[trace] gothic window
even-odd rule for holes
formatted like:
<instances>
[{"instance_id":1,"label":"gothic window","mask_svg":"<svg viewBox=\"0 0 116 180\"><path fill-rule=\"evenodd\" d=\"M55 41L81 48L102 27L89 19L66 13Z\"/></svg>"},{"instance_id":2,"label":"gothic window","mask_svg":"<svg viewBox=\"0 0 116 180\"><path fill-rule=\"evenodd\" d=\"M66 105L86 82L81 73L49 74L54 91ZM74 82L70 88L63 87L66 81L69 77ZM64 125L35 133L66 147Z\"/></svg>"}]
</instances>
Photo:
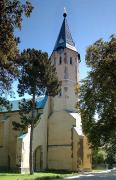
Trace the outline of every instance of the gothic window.
<instances>
[{"instance_id":1,"label":"gothic window","mask_svg":"<svg viewBox=\"0 0 116 180\"><path fill-rule=\"evenodd\" d=\"M67 92L68 91L68 87L64 87L64 91Z\"/></svg>"},{"instance_id":2,"label":"gothic window","mask_svg":"<svg viewBox=\"0 0 116 180\"><path fill-rule=\"evenodd\" d=\"M81 60L80 53L79 55L78 53L78 57L79 63Z\"/></svg>"},{"instance_id":3,"label":"gothic window","mask_svg":"<svg viewBox=\"0 0 116 180\"><path fill-rule=\"evenodd\" d=\"M64 79L68 79L68 69L69 68L65 67L64 72Z\"/></svg>"},{"instance_id":4,"label":"gothic window","mask_svg":"<svg viewBox=\"0 0 116 180\"><path fill-rule=\"evenodd\" d=\"M62 63L62 57L60 55L59 62L60 66Z\"/></svg>"},{"instance_id":5,"label":"gothic window","mask_svg":"<svg viewBox=\"0 0 116 180\"><path fill-rule=\"evenodd\" d=\"M56 65L56 60L54 60L54 65Z\"/></svg>"},{"instance_id":6,"label":"gothic window","mask_svg":"<svg viewBox=\"0 0 116 180\"><path fill-rule=\"evenodd\" d=\"M72 66L73 61L72 63L72 57L70 57L70 63Z\"/></svg>"},{"instance_id":7,"label":"gothic window","mask_svg":"<svg viewBox=\"0 0 116 180\"><path fill-rule=\"evenodd\" d=\"M62 96L62 92L60 92L59 95L60 98Z\"/></svg>"}]
</instances>

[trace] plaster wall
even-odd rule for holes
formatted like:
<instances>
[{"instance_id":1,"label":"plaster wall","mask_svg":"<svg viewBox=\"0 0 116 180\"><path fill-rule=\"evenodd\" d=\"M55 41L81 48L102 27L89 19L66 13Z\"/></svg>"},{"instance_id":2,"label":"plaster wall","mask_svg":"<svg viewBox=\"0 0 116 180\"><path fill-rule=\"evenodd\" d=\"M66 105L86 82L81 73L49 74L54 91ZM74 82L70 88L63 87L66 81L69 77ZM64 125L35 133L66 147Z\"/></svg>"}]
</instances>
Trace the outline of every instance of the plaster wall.
<instances>
[{"instance_id":1,"label":"plaster wall","mask_svg":"<svg viewBox=\"0 0 116 180\"><path fill-rule=\"evenodd\" d=\"M12 121L16 121L18 122L20 118L19 117L18 113L16 112L12 113L1 114L0 117L1 115L0 119L2 120L3 126L3 144L0 148L0 166L1 168L5 168L9 169L8 168L12 169L16 168L16 144L17 140L18 132L13 130ZM8 117L7 120L3 120L4 118L4 116L7 116Z\"/></svg>"},{"instance_id":2,"label":"plaster wall","mask_svg":"<svg viewBox=\"0 0 116 180\"><path fill-rule=\"evenodd\" d=\"M69 109L70 110L74 110L76 105L77 100L77 96L75 94L75 86L79 80L79 61L77 52L75 52L67 48L63 49L59 51L53 53L51 57L52 64L54 64L55 65L58 77L58 79L62 82L61 93L57 96L55 97L53 102L54 104L54 111ZM72 63L70 63L70 58L72 61Z\"/></svg>"},{"instance_id":3,"label":"plaster wall","mask_svg":"<svg viewBox=\"0 0 116 180\"><path fill-rule=\"evenodd\" d=\"M49 145L48 150L48 167L49 169L62 170L66 170L71 171L72 169L72 164L71 149L71 145L69 146L63 145L65 146L56 146L50 147Z\"/></svg>"},{"instance_id":4,"label":"plaster wall","mask_svg":"<svg viewBox=\"0 0 116 180\"><path fill-rule=\"evenodd\" d=\"M70 170L74 169L72 167L73 160L72 159L72 127L76 125L76 123L75 119L71 117L68 113L64 111L59 111L61 112L54 112L50 117L48 120L48 168L51 169L57 169Z\"/></svg>"},{"instance_id":5,"label":"plaster wall","mask_svg":"<svg viewBox=\"0 0 116 180\"><path fill-rule=\"evenodd\" d=\"M80 147L79 146L80 137L79 136L74 128L72 129L73 131L73 138L72 136L73 142L73 147L72 148L73 152L72 150L73 164L73 171L77 171L80 167L80 165L78 163L78 152Z\"/></svg>"}]
</instances>

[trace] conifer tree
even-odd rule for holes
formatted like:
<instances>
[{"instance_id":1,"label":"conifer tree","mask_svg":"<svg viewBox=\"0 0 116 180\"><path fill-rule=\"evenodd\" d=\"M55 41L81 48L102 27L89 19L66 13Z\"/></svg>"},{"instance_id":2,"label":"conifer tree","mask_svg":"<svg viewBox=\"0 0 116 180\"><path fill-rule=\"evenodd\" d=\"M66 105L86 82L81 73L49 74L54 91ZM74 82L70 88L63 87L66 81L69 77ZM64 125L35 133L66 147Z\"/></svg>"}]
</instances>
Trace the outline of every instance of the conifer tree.
<instances>
[{"instance_id":1,"label":"conifer tree","mask_svg":"<svg viewBox=\"0 0 116 180\"><path fill-rule=\"evenodd\" d=\"M36 111L36 97L38 97L41 93L42 92L40 91L45 92L46 95L51 96L55 96L59 93L60 89L60 84L58 80L55 68L48 59L48 57L47 53L43 53L43 52L33 49L28 49L23 51L20 58L19 57L20 69L21 69L19 81L18 90L19 95L22 96L26 93L28 93L32 97L31 99L27 101L24 98L23 100L20 104L20 111L19 111L21 118L21 123L19 123L13 122L13 125L16 130L21 130L25 131L29 126L30 128L30 174L33 174L33 134L34 128L39 120L40 115L41 114Z\"/></svg>"},{"instance_id":2,"label":"conifer tree","mask_svg":"<svg viewBox=\"0 0 116 180\"><path fill-rule=\"evenodd\" d=\"M31 12L33 8L30 2L29 1L25 1L25 3L21 3L21 1L17 0L0 0L0 97L0 104L1 106L5 106L7 105L5 97L2 96L7 89L7 91L11 88L11 84L12 82L14 77L18 75L18 71L15 60L19 53L17 46L17 45L19 42L19 38L14 35L14 32L16 28L21 29L23 17L25 13L25 16L29 17Z\"/></svg>"}]
</instances>

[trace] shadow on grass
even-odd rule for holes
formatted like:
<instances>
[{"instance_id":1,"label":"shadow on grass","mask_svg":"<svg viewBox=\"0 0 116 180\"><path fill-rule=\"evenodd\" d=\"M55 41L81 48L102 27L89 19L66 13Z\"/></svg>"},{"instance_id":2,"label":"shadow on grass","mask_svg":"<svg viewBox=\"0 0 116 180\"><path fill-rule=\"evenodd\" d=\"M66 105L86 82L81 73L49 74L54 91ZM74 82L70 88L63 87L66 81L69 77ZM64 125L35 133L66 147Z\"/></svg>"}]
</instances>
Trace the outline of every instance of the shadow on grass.
<instances>
[{"instance_id":1,"label":"shadow on grass","mask_svg":"<svg viewBox=\"0 0 116 180\"><path fill-rule=\"evenodd\" d=\"M38 177L33 180L49 180L62 179L62 177L58 175L59 176L49 177L50 176L42 177Z\"/></svg>"},{"instance_id":2,"label":"shadow on grass","mask_svg":"<svg viewBox=\"0 0 116 180\"><path fill-rule=\"evenodd\" d=\"M6 173L0 172L0 176L17 176L21 174L10 173Z\"/></svg>"}]
</instances>

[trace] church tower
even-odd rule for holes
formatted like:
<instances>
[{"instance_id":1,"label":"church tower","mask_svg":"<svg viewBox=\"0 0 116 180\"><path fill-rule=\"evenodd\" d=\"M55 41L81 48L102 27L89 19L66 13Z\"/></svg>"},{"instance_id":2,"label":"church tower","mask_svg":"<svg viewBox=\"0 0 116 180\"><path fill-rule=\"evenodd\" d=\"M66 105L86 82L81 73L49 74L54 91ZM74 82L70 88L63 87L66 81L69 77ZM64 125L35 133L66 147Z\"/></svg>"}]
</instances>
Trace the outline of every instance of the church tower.
<instances>
[{"instance_id":1,"label":"church tower","mask_svg":"<svg viewBox=\"0 0 116 180\"><path fill-rule=\"evenodd\" d=\"M55 65L59 80L60 80L62 84L60 93L53 101L53 111L67 110L71 111L75 111L76 101L77 103L77 98L75 94L75 86L79 80L79 68L80 56L76 48L71 34L69 28L67 20L67 15L66 10L63 15L64 19L58 36L56 43L51 56L51 60L54 65Z\"/></svg>"},{"instance_id":2,"label":"church tower","mask_svg":"<svg viewBox=\"0 0 116 180\"><path fill-rule=\"evenodd\" d=\"M61 93L55 97L51 99L50 103L51 107L51 111L50 115L48 119L47 130L47 169L63 170L72 171L77 171L80 169L91 169L91 152L89 148L88 142L82 131L81 116L77 112L76 108L77 98L75 92L75 87L79 80L79 70L80 56L76 48L71 34L69 28L67 20L67 14L68 13L64 12L63 17L63 21L56 43L51 56L51 62L55 65L58 77L62 84L61 87Z\"/></svg>"}]
</instances>

